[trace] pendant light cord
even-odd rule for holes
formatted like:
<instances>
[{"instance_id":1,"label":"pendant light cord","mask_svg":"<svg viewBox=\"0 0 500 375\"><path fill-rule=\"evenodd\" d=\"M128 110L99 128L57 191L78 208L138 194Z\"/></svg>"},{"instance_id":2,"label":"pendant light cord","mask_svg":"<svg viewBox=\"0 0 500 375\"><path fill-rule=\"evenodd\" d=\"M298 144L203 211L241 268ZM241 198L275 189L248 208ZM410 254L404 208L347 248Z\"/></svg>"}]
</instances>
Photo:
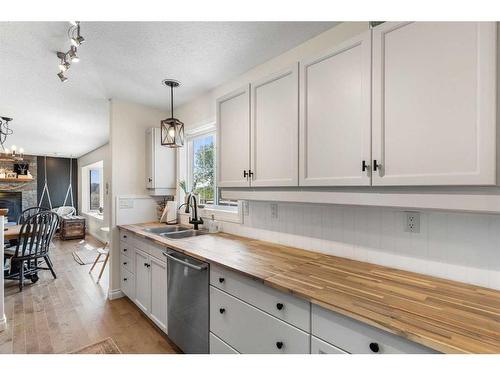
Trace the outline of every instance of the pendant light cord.
<instances>
[{"instance_id":1,"label":"pendant light cord","mask_svg":"<svg viewBox=\"0 0 500 375\"><path fill-rule=\"evenodd\" d=\"M173 85L169 86L171 87L171 118L174 118L173 109Z\"/></svg>"}]
</instances>

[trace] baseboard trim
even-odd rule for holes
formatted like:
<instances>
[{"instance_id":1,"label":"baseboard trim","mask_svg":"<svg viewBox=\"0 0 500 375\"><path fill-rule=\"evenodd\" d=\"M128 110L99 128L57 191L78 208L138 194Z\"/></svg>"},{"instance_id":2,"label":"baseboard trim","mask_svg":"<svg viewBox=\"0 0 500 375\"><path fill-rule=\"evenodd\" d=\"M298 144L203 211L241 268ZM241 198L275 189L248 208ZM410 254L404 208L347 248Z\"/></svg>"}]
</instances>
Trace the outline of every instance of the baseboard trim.
<instances>
[{"instance_id":1,"label":"baseboard trim","mask_svg":"<svg viewBox=\"0 0 500 375\"><path fill-rule=\"evenodd\" d=\"M2 318L0 318L0 331L2 331L6 329L7 325L7 320L5 315L4 314Z\"/></svg>"},{"instance_id":2,"label":"baseboard trim","mask_svg":"<svg viewBox=\"0 0 500 375\"><path fill-rule=\"evenodd\" d=\"M111 300L118 299L123 297L126 295L120 289L116 289L114 290L109 290L108 293L108 299Z\"/></svg>"}]
</instances>

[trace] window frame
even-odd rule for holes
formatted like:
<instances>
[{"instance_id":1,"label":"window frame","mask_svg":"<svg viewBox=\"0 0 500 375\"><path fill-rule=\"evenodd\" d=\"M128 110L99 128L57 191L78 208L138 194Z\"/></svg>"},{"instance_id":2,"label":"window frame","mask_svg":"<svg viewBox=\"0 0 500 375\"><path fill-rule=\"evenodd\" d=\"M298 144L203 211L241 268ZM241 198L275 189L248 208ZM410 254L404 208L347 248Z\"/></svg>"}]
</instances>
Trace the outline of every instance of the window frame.
<instances>
[{"instance_id":1,"label":"window frame","mask_svg":"<svg viewBox=\"0 0 500 375\"><path fill-rule=\"evenodd\" d=\"M99 213L99 209L96 210L91 208L91 201L92 193L91 189L92 179L91 174L92 176L92 171L98 171L99 179L99 208L104 208L104 202L103 175L103 166L93 167L89 166L88 171L88 197L87 212L92 213Z\"/></svg>"},{"instance_id":2,"label":"window frame","mask_svg":"<svg viewBox=\"0 0 500 375\"><path fill-rule=\"evenodd\" d=\"M188 191L192 190L193 178L193 166L194 162L193 145L194 140L205 136L212 135L214 143L214 178L214 205L205 205L200 211L201 216L207 218L213 217L218 220L237 223L242 223L242 205L240 200L234 205L219 205L220 193L220 189L217 185L217 153L218 149L217 144L218 136L215 122L207 124L192 129L186 133L185 175L185 179Z\"/></svg>"}]
</instances>

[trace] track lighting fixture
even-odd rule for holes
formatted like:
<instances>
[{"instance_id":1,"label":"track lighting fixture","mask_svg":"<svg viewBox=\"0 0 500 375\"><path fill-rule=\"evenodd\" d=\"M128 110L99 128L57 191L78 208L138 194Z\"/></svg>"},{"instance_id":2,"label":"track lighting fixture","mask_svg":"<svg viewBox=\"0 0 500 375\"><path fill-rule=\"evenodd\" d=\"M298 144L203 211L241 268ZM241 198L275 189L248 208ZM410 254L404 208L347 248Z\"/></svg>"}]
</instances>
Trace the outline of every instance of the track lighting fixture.
<instances>
[{"instance_id":1,"label":"track lighting fixture","mask_svg":"<svg viewBox=\"0 0 500 375\"><path fill-rule=\"evenodd\" d=\"M72 62L73 63L79 62L79 57L77 53L77 47L81 46L85 41L84 37L80 33L80 21L69 21L72 26L68 30L68 36L70 40L71 44L70 48L67 53L61 52L57 52L57 56L60 60L59 67L60 72L57 74L61 82L65 82L68 78L64 74L70 67Z\"/></svg>"}]
</instances>

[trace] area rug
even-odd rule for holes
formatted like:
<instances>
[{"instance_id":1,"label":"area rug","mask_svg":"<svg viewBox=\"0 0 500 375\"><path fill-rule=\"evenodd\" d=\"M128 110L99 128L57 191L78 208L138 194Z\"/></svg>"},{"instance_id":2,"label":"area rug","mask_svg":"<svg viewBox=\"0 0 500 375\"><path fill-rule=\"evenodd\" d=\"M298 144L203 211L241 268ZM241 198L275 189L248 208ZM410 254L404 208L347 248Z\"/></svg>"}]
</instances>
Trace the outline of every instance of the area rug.
<instances>
[{"instance_id":1,"label":"area rug","mask_svg":"<svg viewBox=\"0 0 500 375\"><path fill-rule=\"evenodd\" d=\"M69 354L121 354L120 350L112 338L108 336L108 338L93 344L91 344L75 351Z\"/></svg>"},{"instance_id":2,"label":"area rug","mask_svg":"<svg viewBox=\"0 0 500 375\"><path fill-rule=\"evenodd\" d=\"M89 248L86 247L79 249L72 252L73 257L76 262L81 265L92 264L94 263L98 255L97 249L95 248ZM106 256L102 255L99 259L98 263L99 262L103 262Z\"/></svg>"}]
</instances>

